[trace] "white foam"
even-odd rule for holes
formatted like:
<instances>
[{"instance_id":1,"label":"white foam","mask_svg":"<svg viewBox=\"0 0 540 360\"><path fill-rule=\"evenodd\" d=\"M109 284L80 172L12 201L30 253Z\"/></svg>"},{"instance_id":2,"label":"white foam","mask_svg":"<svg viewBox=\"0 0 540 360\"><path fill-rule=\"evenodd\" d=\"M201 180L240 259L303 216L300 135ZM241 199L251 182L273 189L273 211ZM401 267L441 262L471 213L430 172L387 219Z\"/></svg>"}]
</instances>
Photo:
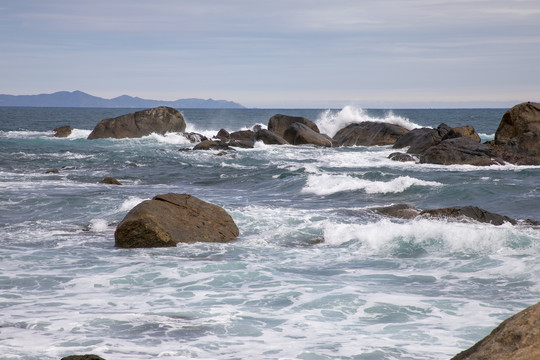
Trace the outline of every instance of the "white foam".
<instances>
[{"instance_id":1,"label":"white foam","mask_svg":"<svg viewBox=\"0 0 540 360\"><path fill-rule=\"evenodd\" d=\"M330 110L323 112L316 121L316 123L322 133L325 133L332 137L337 133L337 131L352 123L358 123L367 121L388 123L402 126L409 130L421 127L421 126L410 121L409 119L396 115L391 111L388 112L384 118L375 117L368 115L366 111L360 108L349 105L337 112Z\"/></svg>"},{"instance_id":2,"label":"white foam","mask_svg":"<svg viewBox=\"0 0 540 360\"><path fill-rule=\"evenodd\" d=\"M312 193L318 195L328 195L340 192L363 190L369 194L374 194L399 193L404 191L413 186L442 186L443 184L432 181L426 181L406 176L401 176L387 182L381 181L371 181L347 175L337 175L321 174L319 175L309 175L307 181L306 185L301 191L305 193Z\"/></svg>"},{"instance_id":3,"label":"white foam","mask_svg":"<svg viewBox=\"0 0 540 360\"><path fill-rule=\"evenodd\" d=\"M119 211L123 212L131 210L134 207L143 201L148 199L143 199L138 197L132 196L129 197L129 198L122 203L119 209Z\"/></svg>"},{"instance_id":4,"label":"white foam","mask_svg":"<svg viewBox=\"0 0 540 360\"><path fill-rule=\"evenodd\" d=\"M66 138L71 140L80 139L86 139L92 131L93 130L79 129L73 129L71 133L71 134ZM62 138L57 138L60 139Z\"/></svg>"},{"instance_id":5,"label":"white foam","mask_svg":"<svg viewBox=\"0 0 540 360\"><path fill-rule=\"evenodd\" d=\"M90 223L90 227L91 231L98 232L104 232L108 230L108 224L106 220L104 219L92 219Z\"/></svg>"}]
</instances>

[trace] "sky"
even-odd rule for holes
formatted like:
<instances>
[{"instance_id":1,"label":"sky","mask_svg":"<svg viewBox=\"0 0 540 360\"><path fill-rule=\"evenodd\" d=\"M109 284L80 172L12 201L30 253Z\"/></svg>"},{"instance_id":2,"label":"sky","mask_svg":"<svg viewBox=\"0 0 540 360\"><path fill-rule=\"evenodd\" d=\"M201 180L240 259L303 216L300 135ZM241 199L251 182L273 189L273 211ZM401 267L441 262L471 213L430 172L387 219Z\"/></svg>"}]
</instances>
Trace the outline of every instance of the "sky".
<instances>
[{"instance_id":1,"label":"sky","mask_svg":"<svg viewBox=\"0 0 540 360\"><path fill-rule=\"evenodd\" d=\"M172 100L183 98L209 98L236 101L248 107L271 108L309 107L314 108L337 108L347 105L371 108L434 107L506 107L525 101L540 101L540 0L255 0L0 0L0 94L25 95L80 90L96 96L111 98L125 94L149 99Z\"/></svg>"}]
</instances>

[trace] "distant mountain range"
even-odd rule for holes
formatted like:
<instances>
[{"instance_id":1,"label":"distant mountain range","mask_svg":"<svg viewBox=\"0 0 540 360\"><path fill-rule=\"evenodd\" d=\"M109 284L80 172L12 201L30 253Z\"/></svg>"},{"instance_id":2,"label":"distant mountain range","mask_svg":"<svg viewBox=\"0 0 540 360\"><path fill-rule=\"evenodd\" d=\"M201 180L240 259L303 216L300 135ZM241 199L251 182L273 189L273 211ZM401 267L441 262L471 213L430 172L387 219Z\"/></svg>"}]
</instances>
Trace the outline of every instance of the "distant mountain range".
<instances>
[{"instance_id":1,"label":"distant mountain range","mask_svg":"<svg viewBox=\"0 0 540 360\"><path fill-rule=\"evenodd\" d=\"M0 94L0 106L40 107L93 107L126 108L148 108L160 106L169 106L175 108L245 108L240 104L235 102L224 100L190 98L186 99L180 99L173 101L151 100L125 95L110 99L106 99L98 97L79 91L68 92L67 90L50 94L28 95L4 95Z\"/></svg>"}]
</instances>

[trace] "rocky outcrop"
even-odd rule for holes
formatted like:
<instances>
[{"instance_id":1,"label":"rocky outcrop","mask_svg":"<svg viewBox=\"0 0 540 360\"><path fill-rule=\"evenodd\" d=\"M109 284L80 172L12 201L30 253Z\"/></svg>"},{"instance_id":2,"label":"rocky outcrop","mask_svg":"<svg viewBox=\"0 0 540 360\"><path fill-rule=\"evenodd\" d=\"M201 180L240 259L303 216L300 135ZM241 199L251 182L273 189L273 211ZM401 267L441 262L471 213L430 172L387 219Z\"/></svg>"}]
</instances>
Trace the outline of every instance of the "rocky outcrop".
<instances>
[{"instance_id":1,"label":"rocky outcrop","mask_svg":"<svg viewBox=\"0 0 540 360\"><path fill-rule=\"evenodd\" d=\"M184 119L182 115L178 110L168 107L164 106L128 114L113 118L101 120L90 134L87 139L110 138L135 138L149 135L150 133L164 134L168 132L184 132L186 127Z\"/></svg>"},{"instance_id":2,"label":"rocky outcrop","mask_svg":"<svg viewBox=\"0 0 540 360\"><path fill-rule=\"evenodd\" d=\"M170 193L156 196L151 200L144 201L129 211L125 217L118 225L115 232L115 246L126 248L170 247L180 243L209 242L229 242L235 239L239 233L238 228L228 213L220 207L203 201L191 195Z\"/></svg>"},{"instance_id":3,"label":"rocky outcrop","mask_svg":"<svg viewBox=\"0 0 540 360\"><path fill-rule=\"evenodd\" d=\"M68 126L62 126L54 129L52 130L55 132L54 136L57 137L62 138L67 137L72 134L73 128L74 127Z\"/></svg>"},{"instance_id":4,"label":"rocky outcrop","mask_svg":"<svg viewBox=\"0 0 540 360\"><path fill-rule=\"evenodd\" d=\"M508 162L520 165L540 165L540 103L527 102L516 105L507 111L503 116L495 135L495 140L488 144L498 156Z\"/></svg>"},{"instance_id":5,"label":"rocky outcrop","mask_svg":"<svg viewBox=\"0 0 540 360\"><path fill-rule=\"evenodd\" d=\"M298 122L296 122L289 126L286 130L283 137L287 142L293 145L301 145L308 144L325 147L332 147L333 143L332 139L326 135L316 132L306 125Z\"/></svg>"},{"instance_id":6,"label":"rocky outcrop","mask_svg":"<svg viewBox=\"0 0 540 360\"><path fill-rule=\"evenodd\" d=\"M409 130L398 125L386 123L366 121L364 122L351 124L340 130L334 135L333 139L336 146L364 146L387 145L392 145L401 137L410 131Z\"/></svg>"},{"instance_id":7,"label":"rocky outcrop","mask_svg":"<svg viewBox=\"0 0 540 360\"><path fill-rule=\"evenodd\" d=\"M198 144L194 146L193 150L226 150L230 149L230 148L227 142L225 142L217 140L204 140Z\"/></svg>"},{"instance_id":8,"label":"rocky outcrop","mask_svg":"<svg viewBox=\"0 0 540 360\"><path fill-rule=\"evenodd\" d=\"M481 142L481 138L480 137L473 127L469 125L465 125L467 126L463 126L452 128L442 137L442 141L443 140L461 137L469 138L477 142Z\"/></svg>"},{"instance_id":9,"label":"rocky outcrop","mask_svg":"<svg viewBox=\"0 0 540 360\"><path fill-rule=\"evenodd\" d=\"M209 139L205 136L201 134L193 132L185 132L181 134L192 143L199 143L205 140L207 140Z\"/></svg>"},{"instance_id":10,"label":"rocky outcrop","mask_svg":"<svg viewBox=\"0 0 540 360\"><path fill-rule=\"evenodd\" d=\"M374 207L367 210L379 215L404 219L426 218L431 219L438 219L454 221L474 221L482 223L487 223L498 226L507 223L514 225L532 226L535 227L540 226L540 221L528 219L519 221L503 215L497 214L475 206L459 206L446 208L430 209L422 210L406 204L399 204L383 207Z\"/></svg>"},{"instance_id":11,"label":"rocky outcrop","mask_svg":"<svg viewBox=\"0 0 540 360\"><path fill-rule=\"evenodd\" d=\"M419 155L420 163L426 163L447 165L456 164L467 164L479 166L486 166L503 163L502 159L495 159L496 155L489 146L477 142L467 137L460 137L445 140L434 146L430 147Z\"/></svg>"},{"instance_id":12,"label":"rocky outcrop","mask_svg":"<svg viewBox=\"0 0 540 360\"><path fill-rule=\"evenodd\" d=\"M486 337L467 350L461 352L450 360L507 360L511 359L516 360L535 360L540 359L540 302L516 314L503 322Z\"/></svg>"},{"instance_id":13,"label":"rocky outcrop","mask_svg":"<svg viewBox=\"0 0 540 360\"><path fill-rule=\"evenodd\" d=\"M294 123L300 123L305 125L316 133L320 133L317 125L310 120L306 118L279 114L276 114L269 119L268 125L267 129L271 131L283 138L286 130Z\"/></svg>"},{"instance_id":14,"label":"rocky outcrop","mask_svg":"<svg viewBox=\"0 0 540 360\"><path fill-rule=\"evenodd\" d=\"M424 128L418 128L410 131L404 135L395 142L393 146L394 149L399 149L409 147L407 152L411 154L418 154L426 150L430 147L436 145L442 141L442 137L441 133L438 129Z\"/></svg>"}]
</instances>

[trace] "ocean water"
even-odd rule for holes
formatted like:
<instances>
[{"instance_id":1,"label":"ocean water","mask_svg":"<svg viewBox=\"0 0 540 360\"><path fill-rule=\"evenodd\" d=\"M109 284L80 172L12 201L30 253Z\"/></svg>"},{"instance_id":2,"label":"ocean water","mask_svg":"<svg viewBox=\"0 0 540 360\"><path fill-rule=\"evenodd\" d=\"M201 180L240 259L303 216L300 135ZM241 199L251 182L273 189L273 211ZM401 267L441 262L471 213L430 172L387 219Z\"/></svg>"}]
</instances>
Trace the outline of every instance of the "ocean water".
<instances>
[{"instance_id":1,"label":"ocean water","mask_svg":"<svg viewBox=\"0 0 540 360\"><path fill-rule=\"evenodd\" d=\"M95 353L109 360L134 359L448 359L485 336L505 318L540 300L540 230L528 227L433 220L401 220L372 215L366 208L405 203L421 208L473 205L517 219L540 219L540 167L511 165L486 167L430 165L388 161L391 147L318 148L309 146L267 146L261 143L253 149L239 149L220 156L217 151L177 151L194 146L178 134L152 135L138 139L85 139L98 120L135 111L130 109L0 108L0 359L57 359L70 354ZM114 246L114 228L130 209L145 199L167 192L188 193L227 209L237 224L241 234L235 242L224 244L179 244L177 248L119 249ZM235 131L266 123L276 113L309 117L329 136L350 122L369 120L397 123L410 128L446 123L451 126L473 125L484 140L492 139L505 109L417 110L369 110L349 107L331 110L298 109L182 110L190 130L213 136L220 128ZM71 124L76 130L66 139L53 138L53 127ZM117 178L123 186L99 184L106 175Z\"/></svg>"}]
</instances>

